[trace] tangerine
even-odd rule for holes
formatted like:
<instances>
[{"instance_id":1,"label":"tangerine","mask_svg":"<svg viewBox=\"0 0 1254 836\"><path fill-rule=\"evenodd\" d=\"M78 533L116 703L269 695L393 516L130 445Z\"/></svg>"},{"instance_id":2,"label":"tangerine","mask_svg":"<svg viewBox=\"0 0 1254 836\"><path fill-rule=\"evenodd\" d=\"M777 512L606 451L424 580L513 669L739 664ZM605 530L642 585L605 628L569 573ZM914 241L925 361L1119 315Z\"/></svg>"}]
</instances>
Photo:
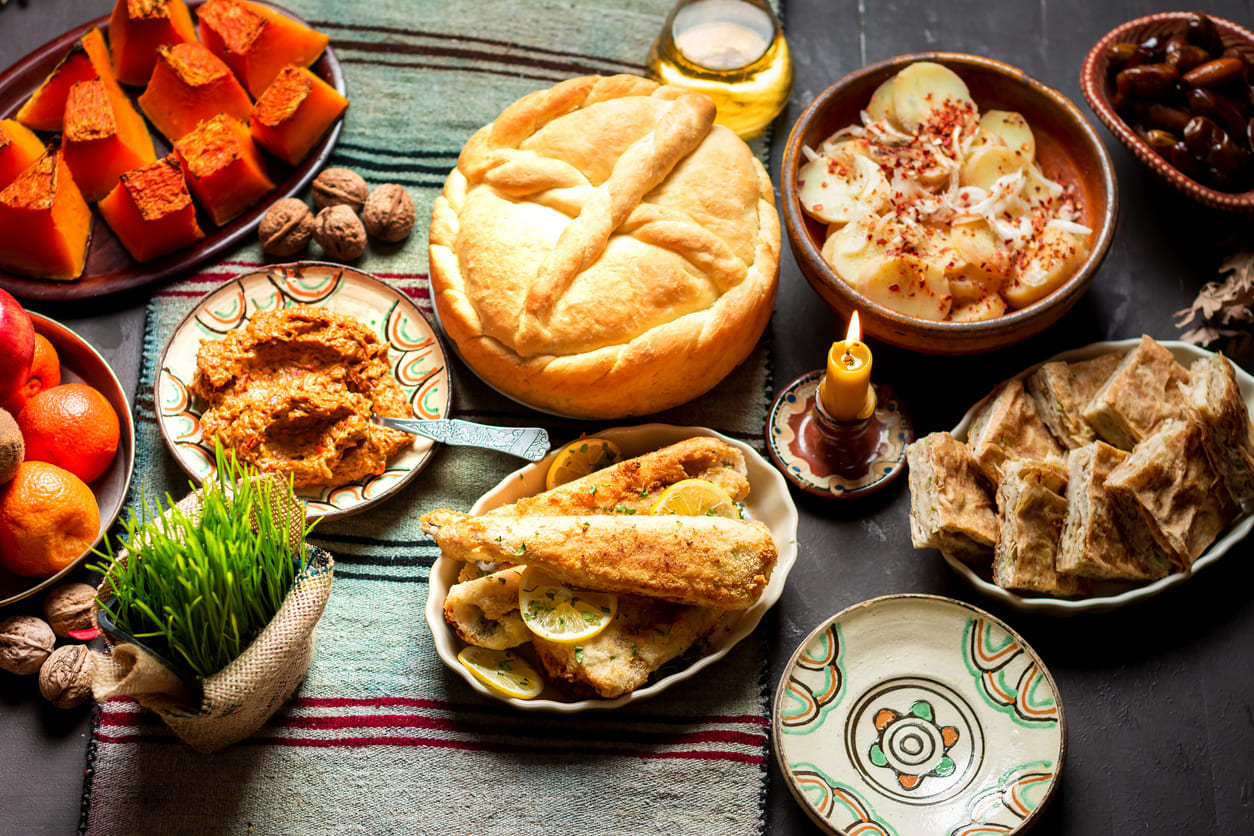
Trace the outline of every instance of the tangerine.
<instances>
[{"instance_id":1,"label":"tangerine","mask_svg":"<svg viewBox=\"0 0 1254 836\"><path fill-rule=\"evenodd\" d=\"M24 400L28 400L41 391L60 385L61 379L61 370L56 349L44 335L35 333L35 349L27 380L22 389Z\"/></svg>"},{"instance_id":2,"label":"tangerine","mask_svg":"<svg viewBox=\"0 0 1254 836\"><path fill-rule=\"evenodd\" d=\"M115 455L120 437L120 426L118 416L106 398L92 387L79 383L71 383L51 387L39 392L28 401L16 418L25 442L27 460L47 462L61 467L86 482L91 482L105 472Z\"/></svg>"},{"instance_id":3,"label":"tangerine","mask_svg":"<svg viewBox=\"0 0 1254 836\"><path fill-rule=\"evenodd\" d=\"M25 461L20 466L14 479L0 488L0 565L16 574L32 577L52 575L74 562L94 544L100 532L99 509L92 491L83 480L61 468L41 461Z\"/></svg>"}]
</instances>

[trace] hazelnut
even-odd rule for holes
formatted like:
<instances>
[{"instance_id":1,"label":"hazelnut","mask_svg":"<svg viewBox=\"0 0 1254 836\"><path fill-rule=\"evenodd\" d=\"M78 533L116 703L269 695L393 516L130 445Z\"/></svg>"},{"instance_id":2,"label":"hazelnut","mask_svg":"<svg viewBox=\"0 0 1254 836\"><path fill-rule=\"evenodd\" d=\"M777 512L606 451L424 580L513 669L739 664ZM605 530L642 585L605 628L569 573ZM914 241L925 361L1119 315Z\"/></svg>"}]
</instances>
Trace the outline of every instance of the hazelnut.
<instances>
[{"instance_id":1,"label":"hazelnut","mask_svg":"<svg viewBox=\"0 0 1254 836\"><path fill-rule=\"evenodd\" d=\"M44 616L55 635L61 638L69 638L70 631L90 630L96 627L92 612L96 589L86 583L71 583L56 587L45 597L42 608Z\"/></svg>"},{"instance_id":2,"label":"hazelnut","mask_svg":"<svg viewBox=\"0 0 1254 836\"><path fill-rule=\"evenodd\" d=\"M341 261L350 261L356 259L365 251L366 237L364 226L353 210L346 205L341 204L327 207L319 212L315 219L313 236L315 241L322 247L328 257Z\"/></svg>"},{"instance_id":3,"label":"hazelnut","mask_svg":"<svg viewBox=\"0 0 1254 836\"><path fill-rule=\"evenodd\" d=\"M408 237L415 221L415 209L412 199L402 186L395 184L383 184L374 189L365 202L363 210L363 221L367 233L386 242L398 242Z\"/></svg>"},{"instance_id":4,"label":"hazelnut","mask_svg":"<svg viewBox=\"0 0 1254 836\"><path fill-rule=\"evenodd\" d=\"M333 205L348 205L354 213L360 212L369 192L368 185L362 176L346 168L327 168L316 177L312 185L312 197L315 208L321 210Z\"/></svg>"},{"instance_id":5,"label":"hazelnut","mask_svg":"<svg viewBox=\"0 0 1254 836\"><path fill-rule=\"evenodd\" d=\"M301 200L294 198L286 198L273 203L263 218L259 227L259 237L262 250L266 253L279 256L289 256L294 255L304 249L312 236L314 224L314 216L309 207Z\"/></svg>"},{"instance_id":6,"label":"hazelnut","mask_svg":"<svg viewBox=\"0 0 1254 836\"><path fill-rule=\"evenodd\" d=\"M67 645L58 648L50 655L39 671L39 688L42 695L57 708L70 709L82 704L92 693L92 674L94 666L94 656L85 645Z\"/></svg>"},{"instance_id":7,"label":"hazelnut","mask_svg":"<svg viewBox=\"0 0 1254 836\"><path fill-rule=\"evenodd\" d=\"M34 616L19 615L9 617L0 622L0 668L15 674L24 675L36 673L52 651L56 638L52 630L46 622Z\"/></svg>"}]
</instances>

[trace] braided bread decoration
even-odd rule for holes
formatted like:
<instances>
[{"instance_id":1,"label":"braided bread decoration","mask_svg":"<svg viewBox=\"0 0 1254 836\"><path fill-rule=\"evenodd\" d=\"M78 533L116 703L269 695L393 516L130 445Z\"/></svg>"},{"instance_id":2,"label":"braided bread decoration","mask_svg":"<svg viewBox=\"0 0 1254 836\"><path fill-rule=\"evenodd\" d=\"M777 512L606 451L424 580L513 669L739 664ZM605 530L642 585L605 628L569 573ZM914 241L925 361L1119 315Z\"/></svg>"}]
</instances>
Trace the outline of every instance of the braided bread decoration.
<instances>
[{"instance_id":1,"label":"braided bread decoration","mask_svg":"<svg viewBox=\"0 0 1254 836\"><path fill-rule=\"evenodd\" d=\"M688 400L710 389L748 355L768 323L776 290L780 234L770 178L748 147L732 132L714 124L715 108L709 97L628 75L577 77L523 97L469 139L434 206L430 237L432 298L442 325L463 358L485 381L526 404L573 417L604 418L648 414Z\"/></svg>"}]
</instances>

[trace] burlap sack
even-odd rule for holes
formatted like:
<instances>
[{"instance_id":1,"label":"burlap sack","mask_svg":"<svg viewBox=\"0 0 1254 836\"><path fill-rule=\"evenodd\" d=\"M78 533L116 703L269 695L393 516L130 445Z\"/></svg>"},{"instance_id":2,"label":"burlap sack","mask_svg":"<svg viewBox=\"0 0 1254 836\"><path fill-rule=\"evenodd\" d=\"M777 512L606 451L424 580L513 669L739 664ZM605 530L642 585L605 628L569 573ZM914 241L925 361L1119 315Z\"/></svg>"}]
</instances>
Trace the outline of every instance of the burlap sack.
<instances>
[{"instance_id":1,"label":"burlap sack","mask_svg":"<svg viewBox=\"0 0 1254 836\"><path fill-rule=\"evenodd\" d=\"M202 681L199 695L157 658L135 644L110 642L111 654L97 654L93 675L93 696L98 702L119 696L130 696L159 715L180 738L199 752L210 753L247 737L263 725L296 690L312 661L315 628L331 592L334 562L330 554L311 546L306 547L306 570L299 575L273 619L244 651L223 669ZM288 493L285 481L274 479L275 496L281 498L293 549L300 546L304 507ZM176 507L195 518L201 509L199 490L178 503ZM113 592L107 575L96 592L105 601ZM117 559L124 563L128 556L122 551Z\"/></svg>"}]
</instances>

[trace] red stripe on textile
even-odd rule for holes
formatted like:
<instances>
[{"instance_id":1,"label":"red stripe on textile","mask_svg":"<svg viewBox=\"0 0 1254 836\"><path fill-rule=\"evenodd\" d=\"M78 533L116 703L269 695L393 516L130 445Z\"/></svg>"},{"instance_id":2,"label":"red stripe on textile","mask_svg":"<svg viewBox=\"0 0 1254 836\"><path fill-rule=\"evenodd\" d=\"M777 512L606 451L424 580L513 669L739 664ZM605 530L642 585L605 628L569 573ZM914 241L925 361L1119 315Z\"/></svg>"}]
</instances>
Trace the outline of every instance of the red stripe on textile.
<instances>
[{"instance_id":1,"label":"red stripe on textile","mask_svg":"<svg viewBox=\"0 0 1254 836\"><path fill-rule=\"evenodd\" d=\"M235 745L256 745L301 748L361 748L379 746L414 748L430 748L508 754L538 754L535 746L488 744L430 738L416 738L393 736L333 739L271 737L255 735ZM611 756L644 760L672 760L719 761L761 766L765 764L765 755L716 750L706 751L693 750L670 752L654 752L592 746L581 746L543 751L545 755ZM99 734L99 742L113 744L164 743L183 745L175 736L159 737L151 735L111 735Z\"/></svg>"}]
</instances>

